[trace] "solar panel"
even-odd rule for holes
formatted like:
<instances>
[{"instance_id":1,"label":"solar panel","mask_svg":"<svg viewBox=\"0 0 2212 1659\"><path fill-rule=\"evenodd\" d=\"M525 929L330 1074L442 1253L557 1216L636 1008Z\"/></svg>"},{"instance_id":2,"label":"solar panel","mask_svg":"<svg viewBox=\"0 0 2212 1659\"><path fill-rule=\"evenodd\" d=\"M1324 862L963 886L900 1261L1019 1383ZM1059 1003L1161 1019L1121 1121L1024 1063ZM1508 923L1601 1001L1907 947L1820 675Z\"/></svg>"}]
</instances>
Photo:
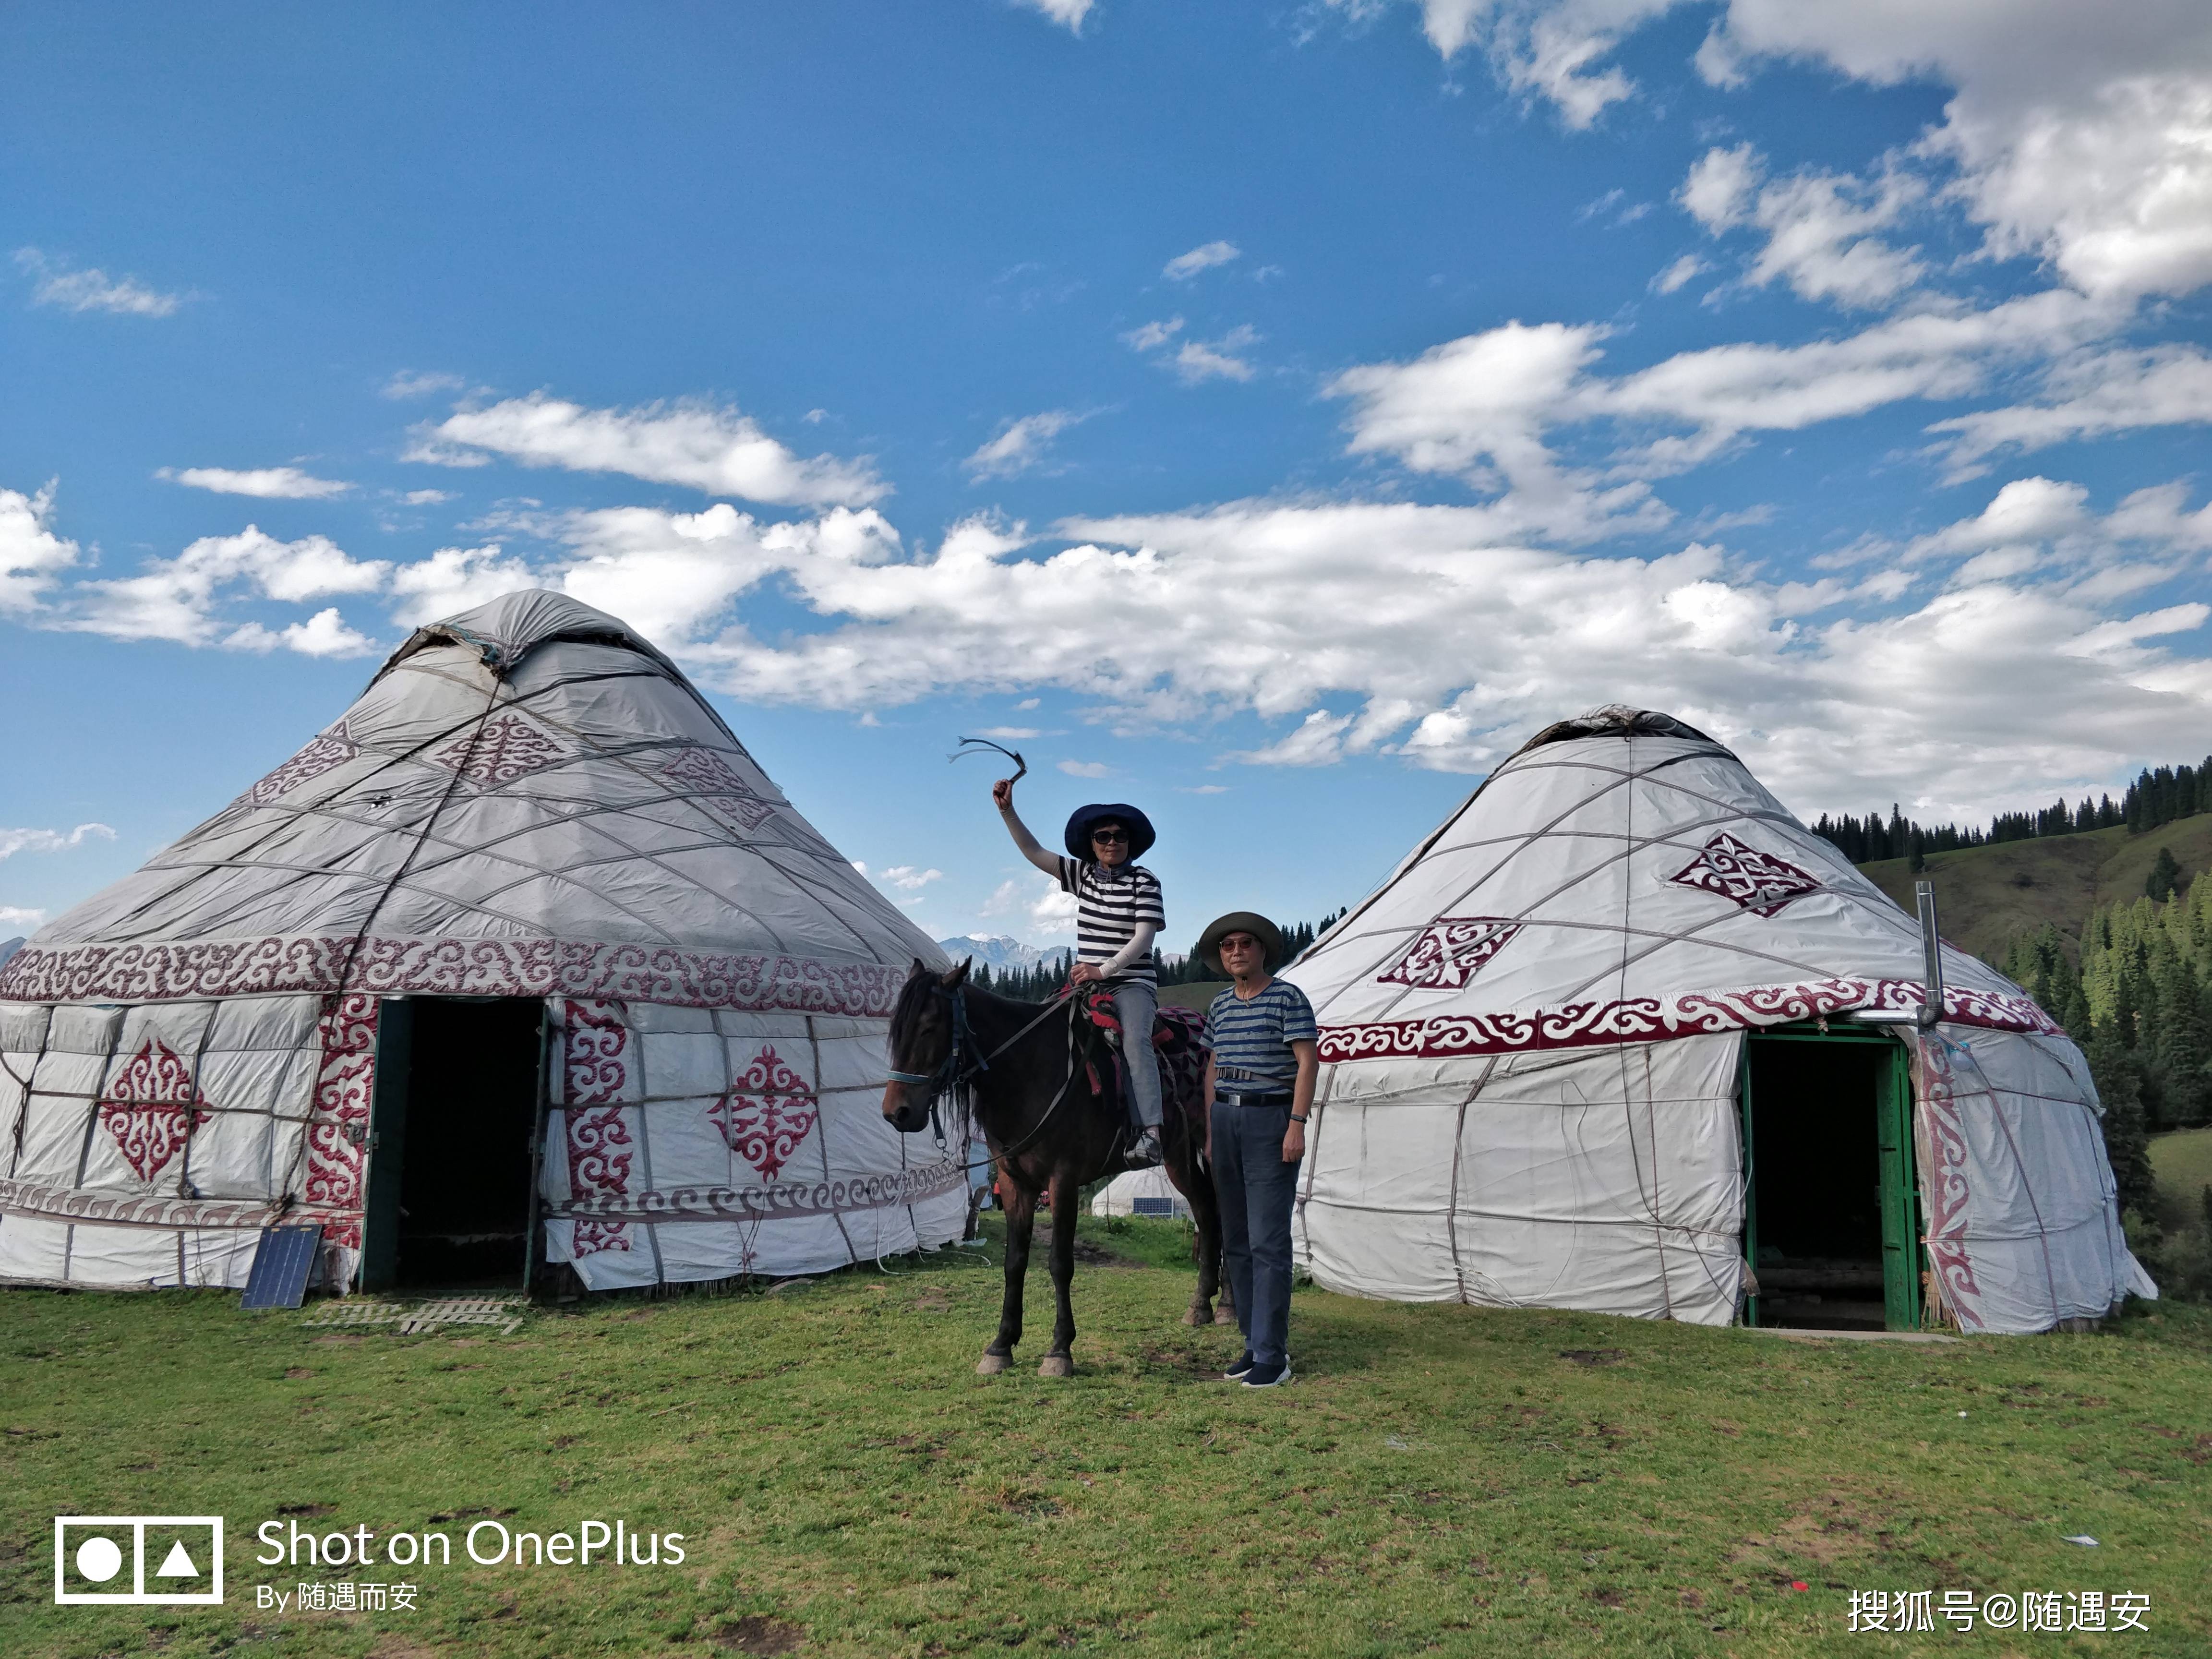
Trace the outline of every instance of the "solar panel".
<instances>
[{"instance_id":1,"label":"solar panel","mask_svg":"<svg viewBox=\"0 0 2212 1659\"><path fill-rule=\"evenodd\" d=\"M301 1306L324 1231L320 1224L268 1226L263 1230L241 1305L245 1309L271 1308L295 1309Z\"/></svg>"},{"instance_id":2,"label":"solar panel","mask_svg":"<svg viewBox=\"0 0 2212 1659\"><path fill-rule=\"evenodd\" d=\"M1173 1216L1176 1212L1176 1201L1171 1197L1140 1195L1132 1199L1133 1214L1143 1216Z\"/></svg>"}]
</instances>

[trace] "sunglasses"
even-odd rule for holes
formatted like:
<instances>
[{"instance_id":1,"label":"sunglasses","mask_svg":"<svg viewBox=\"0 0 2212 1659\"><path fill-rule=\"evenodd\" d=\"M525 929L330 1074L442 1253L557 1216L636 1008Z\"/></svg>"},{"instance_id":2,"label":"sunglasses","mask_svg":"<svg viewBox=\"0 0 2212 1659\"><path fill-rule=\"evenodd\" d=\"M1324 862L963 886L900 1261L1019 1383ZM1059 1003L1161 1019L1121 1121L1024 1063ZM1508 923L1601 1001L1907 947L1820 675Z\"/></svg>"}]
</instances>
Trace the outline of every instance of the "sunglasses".
<instances>
[{"instance_id":1,"label":"sunglasses","mask_svg":"<svg viewBox=\"0 0 2212 1659\"><path fill-rule=\"evenodd\" d=\"M1130 838L1126 830L1106 829L1094 831L1091 837L1094 843L1116 844L1127 844Z\"/></svg>"}]
</instances>

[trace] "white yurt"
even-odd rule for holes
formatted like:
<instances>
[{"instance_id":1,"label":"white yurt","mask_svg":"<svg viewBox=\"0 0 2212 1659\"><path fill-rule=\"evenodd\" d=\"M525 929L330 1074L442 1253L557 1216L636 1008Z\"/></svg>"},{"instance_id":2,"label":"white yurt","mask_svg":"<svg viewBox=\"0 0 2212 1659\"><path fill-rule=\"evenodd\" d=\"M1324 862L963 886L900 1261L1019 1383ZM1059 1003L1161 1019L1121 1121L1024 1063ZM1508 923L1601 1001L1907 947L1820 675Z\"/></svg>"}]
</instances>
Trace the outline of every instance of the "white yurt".
<instances>
[{"instance_id":1,"label":"white yurt","mask_svg":"<svg viewBox=\"0 0 2212 1659\"><path fill-rule=\"evenodd\" d=\"M564 1262L593 1290L818 1270L957 1237L966 1209L960 1159L881 1119L887 1014L914 959L942 968L944 956L799 814L673 664L619 621L557 593L520 592L414 633L337 721L137 872L46 926L0 969L0 1281L119 1287L243 1285L262 1226L280 1220L323 1225L325 1284L375 1287L507 1281Z\"/></svg>"},{"instance_id":2,"label":"white yurt","mask_svg":"<svg viewBox=\"0 0 2212 1659\"><path fill-rule=\"evenodd\" d=\"M1139 1200L1145 1200L1145 1213L1193 1218L1188 1199L1176 1188L1163 1167L1125 1170L1099 1188L1091 1201L1091 1213L1101 1217L1127 1217L1139 1213Z\"/></svg>"},{"instance_id":3,"label":"white yurt","mask_svg":"<svg viewBox=\"0 0 2212 1659\"><path fill-rule=\"evenodd\" d=\"M1692 1322L1907 1328L1943 1318L1968 1331L2027 1333L2108 1313L2127 1292L2156 1293L2126 1249L2084 1056L2021 989L1977 958L1942 947L1943 1014L1933 1029L1855 1021L1853 1011L1917 1011L1926 1000L1919 925L1786 811L1724 746L1662 714L1610 708L1548 728L1523 746L1286 973L1316 1006L1323 1062L1294 1228L1299 1260L1325 1287L1389 1299L1577 1309Z\"/></svg>"}]
</instances>

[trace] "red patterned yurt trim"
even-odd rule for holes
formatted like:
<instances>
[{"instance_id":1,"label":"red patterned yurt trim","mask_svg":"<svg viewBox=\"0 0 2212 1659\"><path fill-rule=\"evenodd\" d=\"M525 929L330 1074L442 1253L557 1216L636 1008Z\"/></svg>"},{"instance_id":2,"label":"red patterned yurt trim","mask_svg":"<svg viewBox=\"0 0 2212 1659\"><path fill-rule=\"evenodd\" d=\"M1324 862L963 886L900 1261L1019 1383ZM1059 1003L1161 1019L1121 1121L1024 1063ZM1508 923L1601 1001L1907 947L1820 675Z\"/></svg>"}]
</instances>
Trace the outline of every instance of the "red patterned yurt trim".
<instances>
[{"instance_id":1,"label":"red patterned yurt trim","mask_svg":"<svg viewBox=\"0 0 2212 1659\"><path fill-rule=\"evenodd\" d=\"M963 1186L966 1173L958 1162L949 1160L922 1167L848 1180L775 1184L749 1188L689 1187L600 1197L577 1197L547 1209L552 1218L575 1218L580 1235L586 1225L601 1224L590 1218L609 1218L657 1223L755 1221L831 1213L912 1203Z\"/></svg>"},{"instance_id":2,"label":"red patterned yurt trim","mask_svg":"<svg viewBox=\"0 0 2212 1659\"><path fill-rule=\"evenodd\" d=\"M707 1114L729 1149L753 1166L764 1179L773 1181L811 1131L818 1117L818 1103L812 1087L769 1046L764 1046L738 1080L735 1089L714 1100Z\"/></svg>"},{"instance_id":3,"label":"red patterned yurt trim","mask_svg":"<svg viewBox=\"0 0 2212 1659\"><path fill-rule=\"evenodd\" d=\"M1551 1011L1460 1015L1321 1028L1320 1057L1326 1060L1451 1057L1620 1044L1751 1029L1861 1010L1917 1012L1925 995L1920 985L1906 981L1838 979L1800 984L1574 1005ZM2006 1030L2057 1035L2061 1029L2029 997L1946 988L1945 1021Z\"/></svg>"},{"instance_id":4,"label":"red patterned yurt trim","mask_svg":"<svg viewBox=\"0 0 2212 1659\"><path fill-rule=\"evenodd\" d=\"M328 1243L358 1250L362 1243L364 1158L374 1084L379 999L370 995L325 996L318 1023L321 1056L306 1136L307 1158L307 1200L333 1212L325 1224Z\"/></svg>"},{"instance_id":5,"label":"red patterned yurt trim","mask_svg":"<svg viewBox=\"0 0 2212 1659\"><path fill-rule=\"evenodd\" d=\"M1820 879L1784 860L1750 846L1724 831L1714 835L1689 864L1668 879L1670 883L1715 894L1759 916L1771 918L1796 897L1820 890Z\"/></svg>"},{"instance_id":6,"label":"red patterned yurt trim","mask_svg":"<svg viewBox=\"0 0 2212 1659\"><path fill-rule=\"evenodd\" d=\"M1978 1306L1981 1293L1966 1244L1969 1204L1968 1152L1958 1095L1958 1079L1945 1042L1938 1034L1915 1036L1916 1152L1925 1209L1923 1242L1942 1298L1963 1330L1983 1328Z\"/></svg>"},{"instance_id":7,"label":"red patterned yurt trim","mask_svg":"<svg viewBox=\"0 0 2212 1659\"><path fill-rule=\"evenodd\" d=\"M211 1113L199 1109L202 1102L186 1061L159 1038L152 1038L111 1079L97 1104L97 1115L139 1179L149 1182L183 1147L194 1130L211 1121Z\"/></svg>"},{"instance_id":8,"label":"red patterned yurt trim","mask_svg":"<svg viewBox=\"0 0 2212 1659\"><path fill-rule=\"evenodd\" d=\"M171 1230L253 1230L284 1219L315 1220L323 1218L313 1213L282 1212L279 1206L259 1201L223 1201L118 1193L109 1190L62 1188L14 1180L0 1180L0 1214L111 1226Z\"/></svg>"},{"instance_id":9,"label":"red patterned yurt trim","mask_svg":"<svg viewBox=\"0 0 2212 1659\"><path fill-rule=\"evenodd\" d=\"M326 732L313 738L298 752L256 782L232 805L263 805L326 771L354 758L360 752L343 720Z\"/></svg>"},{"instance_id":10,"label":"red patterned yurt trim","mask_svg":"<svg viewBox=\"0 0 2212 1659\"><path fill-rule=\"evenodd\" d=\"M705 953L670 946L523 939L367 939L356 954L349 936L293 936L235 941L22 948L0 970L0 1001L47 1003L81 1001L146 1002L337 991L343 974L349 991L358 994L556 997L758 1012L778 1011L860 1017L888 1017L906 975L905 966L831 962L795 956Z\"/></svg>"},{"instance_id":11,"label":"red patterned yurt trim","mask_svg":"<svg viewBox=\"0 0 2212 1659\"><path fill-rule=\"evenodd\" d=\"M590 1006L570 1000L564 1004L562 1024L563 1099L571 1202L594 1198L623 1200L628 1193L634 1146L620 1100L627 1078L628 1030L619 1008ZM574 1259L610 1249L629 1250L632 1246L626 1224L620 1221L577 1220L570 1247Z\"/></svg>"}]
</instances>

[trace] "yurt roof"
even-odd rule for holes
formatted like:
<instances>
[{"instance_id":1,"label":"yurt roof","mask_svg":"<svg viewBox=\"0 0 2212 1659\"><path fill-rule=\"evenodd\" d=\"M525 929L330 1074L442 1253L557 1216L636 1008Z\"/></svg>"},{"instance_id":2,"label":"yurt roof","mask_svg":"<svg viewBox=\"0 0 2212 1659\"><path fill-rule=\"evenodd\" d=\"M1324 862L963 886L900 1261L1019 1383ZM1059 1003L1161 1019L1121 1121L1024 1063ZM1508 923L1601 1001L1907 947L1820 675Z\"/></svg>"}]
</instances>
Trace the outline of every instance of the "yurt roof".
<instances>
[{"instance_id":1,"label":"yurt roof","mask_svg":"<svg viewBox=\"0 0 2212 1659\"><path fill-rule=\"evenodd\" d=\"M1861 1008L1917 1008L1924 966L1918 927L1832 845L1802 825L1722 744L1656 711L1611 708L1547 727L1508 760L1374 892L1312 946L1286 975L1309 994L1322 1026L1324 1058L1430 1057L1615 1043L1820 1017ZM2019 988L1979 960L1945 946L1946 1018L2008 1029L2051 1030L2051 1022Z\"/></svg>"},{"instance_id":2,"label":"yurt roof","mask_svg":"<svg viewBox=\"0 0 2212 1659\"><path fill-rule=\"evenodd\" d=\"M619 620L556 592L518 592L415 631L338 720L140 870L53 921L0 970L0 1000L137 1001L286 991L584 996L695 1006L884 1013L913 958L939 965L943 954L799 813L673 663Z\"/></svg>"}]
</instances>

